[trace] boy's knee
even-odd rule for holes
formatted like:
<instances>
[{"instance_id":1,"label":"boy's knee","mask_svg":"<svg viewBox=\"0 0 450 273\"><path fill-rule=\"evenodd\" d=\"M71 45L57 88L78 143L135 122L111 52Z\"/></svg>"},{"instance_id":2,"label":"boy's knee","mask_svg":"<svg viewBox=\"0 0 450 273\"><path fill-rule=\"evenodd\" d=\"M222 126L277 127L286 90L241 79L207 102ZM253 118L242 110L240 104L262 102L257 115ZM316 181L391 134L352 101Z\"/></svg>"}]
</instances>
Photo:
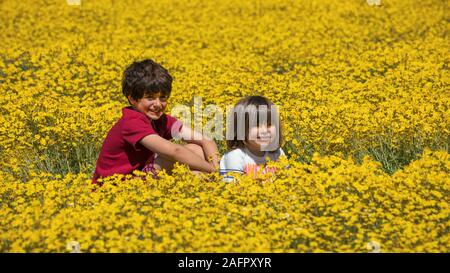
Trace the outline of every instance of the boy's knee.
<instances>
[{"instance_id":1,"label":"boy's knee","mask_svg":"<svg viewBox=\"0 0 450 273\"><path fill-rule=\"evenodd\" d=\"M205 159L204 152L202 147L196 144L190 143L189 143L185 145L185 147L193 152L199 156L203 159Z\"/></svg>"},{"instance_id":2,"label":"boy's knee","mask_svg":"<svg viewBox=\"0 0 450 273\"><path fill-rule=\"evenodd\" d=\"M170 174L173 168L174 162L171 160L161 157L162 156L157 156L155 159L154 163L154 167L156 171L166 170L168 174Z\"/></svg>"}]
</instances>

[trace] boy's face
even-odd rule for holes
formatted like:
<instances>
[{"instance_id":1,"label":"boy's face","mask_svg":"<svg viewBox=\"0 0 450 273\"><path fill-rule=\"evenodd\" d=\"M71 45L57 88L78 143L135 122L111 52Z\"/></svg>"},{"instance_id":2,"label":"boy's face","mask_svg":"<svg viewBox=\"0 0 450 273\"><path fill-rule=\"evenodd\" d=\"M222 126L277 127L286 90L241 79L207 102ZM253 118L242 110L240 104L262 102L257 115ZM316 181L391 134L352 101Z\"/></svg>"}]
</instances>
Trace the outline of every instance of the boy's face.
<instances>
[{"instance_id":1,"label":"boy's face","mask_svg":"<svg viewBox=\"0 0 450 273\"><path fill-rule=\"evenodd\" d=\"M167 98L163 97L161 97L161 93L159 92L150 96L145 96L142 98L138 100L133 99L130 95L128 98L130 102L134 107L137 110L144 114L149 118L152 120L156 120L160 118L162 116L167 105Z\"/></svg>"}]
</instances>

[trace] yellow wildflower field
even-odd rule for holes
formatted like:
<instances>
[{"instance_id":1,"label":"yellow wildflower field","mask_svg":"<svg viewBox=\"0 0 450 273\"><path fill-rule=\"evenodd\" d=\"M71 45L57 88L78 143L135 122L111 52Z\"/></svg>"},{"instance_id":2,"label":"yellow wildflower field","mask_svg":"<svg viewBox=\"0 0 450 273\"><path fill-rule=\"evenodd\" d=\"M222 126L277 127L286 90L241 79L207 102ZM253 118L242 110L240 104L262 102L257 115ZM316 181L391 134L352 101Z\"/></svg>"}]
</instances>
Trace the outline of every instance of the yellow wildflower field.
<instances>
[{"instance_id":1,"label":"yellow wildflower field","mask_svg":"<svg viewBox=\"0 0 450 273\"><path fill-rule=\"evenodd\" d=\"M448 11L448 1L430 0L381 1L381 5L371 5L368 1L310 0L303 1L285 0L157 0L81 0L79 5L68 5L78 1L50 0L2 0L0 4L0 242L0 252L70 252L75 248L82 252L368 252L379 246L381 252L450 252L450 113ZM156 180L139 173L139 177L112 177L96 190L90 183L98 152L107 133L127 104L120 87L123 70L133 61L150 58L165 66L175 79L168 112L178 105L194 106L194 97L202 98L203 107L214 104L223 109L247 95L264 95L279 106L285 139L282 146L289 158L277 163L279 171L274 175L266 174L254 179L243 176L234 183L224 183L218 174L195 176L184 166L177 166L173 175L165 175ZM216 142L222 155L226 150L225 140Z\"/></svg>"}]
</instances>

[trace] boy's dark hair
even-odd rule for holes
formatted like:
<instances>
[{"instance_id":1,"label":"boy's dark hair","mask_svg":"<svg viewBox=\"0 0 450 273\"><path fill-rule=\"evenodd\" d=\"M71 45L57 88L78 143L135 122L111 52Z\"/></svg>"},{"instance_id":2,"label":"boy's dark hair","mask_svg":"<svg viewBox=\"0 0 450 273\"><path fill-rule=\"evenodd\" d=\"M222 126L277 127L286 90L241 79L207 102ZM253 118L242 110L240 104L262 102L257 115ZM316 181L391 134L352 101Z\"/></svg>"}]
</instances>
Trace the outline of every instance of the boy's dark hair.
<instances>
[{"instance_id":1,"label":"boy's dark hair","mask_svg":"<svg viewBox=\"0 0 450 273\"><path fill-rule=\"evenodd\" d=\"M272 121L272 113L279 116L279 114L276 105L263 96L247 96L238 101L234 107L228 121L228 127L227 132L233 132L232 136L227 136L227 147L229 151L238 148L244 148L245 146L244 140L238 138L238 119L244 115L245 125L245 140L249 140L249 135L251 119L255 119L257 125L259 126L261 122L271 125ZM281 122L278 121L278 124L273 124L278 126L278 144L276 149L280 148L283 142L283 138ZM266 117L266 121L260 121L259 117Z\"/></svg>"},{"instance_id":2,"label":"boy's dark hair","mask_svg":"<svg viewBox=\"0 0 450 273\"><path fill-rule=\"evenodd\" d=\"M122 92L126 97L130 96L136 100L143 98L145 96L151 96L161 91L161 96L168 98L171 92L173 79L166 69L159 64L150 59L146 59L141 61L135 62L126 68L123 75L122 86Z\"/></svg>"}]
</instances>

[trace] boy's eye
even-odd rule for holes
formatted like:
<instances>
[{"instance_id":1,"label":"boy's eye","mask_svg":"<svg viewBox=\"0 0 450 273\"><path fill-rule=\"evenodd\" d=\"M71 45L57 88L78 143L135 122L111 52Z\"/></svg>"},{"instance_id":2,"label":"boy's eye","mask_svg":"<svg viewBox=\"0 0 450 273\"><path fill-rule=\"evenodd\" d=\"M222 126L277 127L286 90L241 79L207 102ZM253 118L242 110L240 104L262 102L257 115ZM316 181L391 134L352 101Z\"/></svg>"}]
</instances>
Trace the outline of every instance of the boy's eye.
<instances>
[{"instance_id":1,"label":"boy's eye","mask_svg":"<svg viewBox=\"0 0 450 273\"><path fill-rule=\"evenodd\" d=\"M158 99L162 102L166 102L167 100L167 98L163 97L161 97ZM156 97L157 98L151 97L147 97L146 99L150 101L156 100L158 98Z\"/></svg>"}]
</instances>

